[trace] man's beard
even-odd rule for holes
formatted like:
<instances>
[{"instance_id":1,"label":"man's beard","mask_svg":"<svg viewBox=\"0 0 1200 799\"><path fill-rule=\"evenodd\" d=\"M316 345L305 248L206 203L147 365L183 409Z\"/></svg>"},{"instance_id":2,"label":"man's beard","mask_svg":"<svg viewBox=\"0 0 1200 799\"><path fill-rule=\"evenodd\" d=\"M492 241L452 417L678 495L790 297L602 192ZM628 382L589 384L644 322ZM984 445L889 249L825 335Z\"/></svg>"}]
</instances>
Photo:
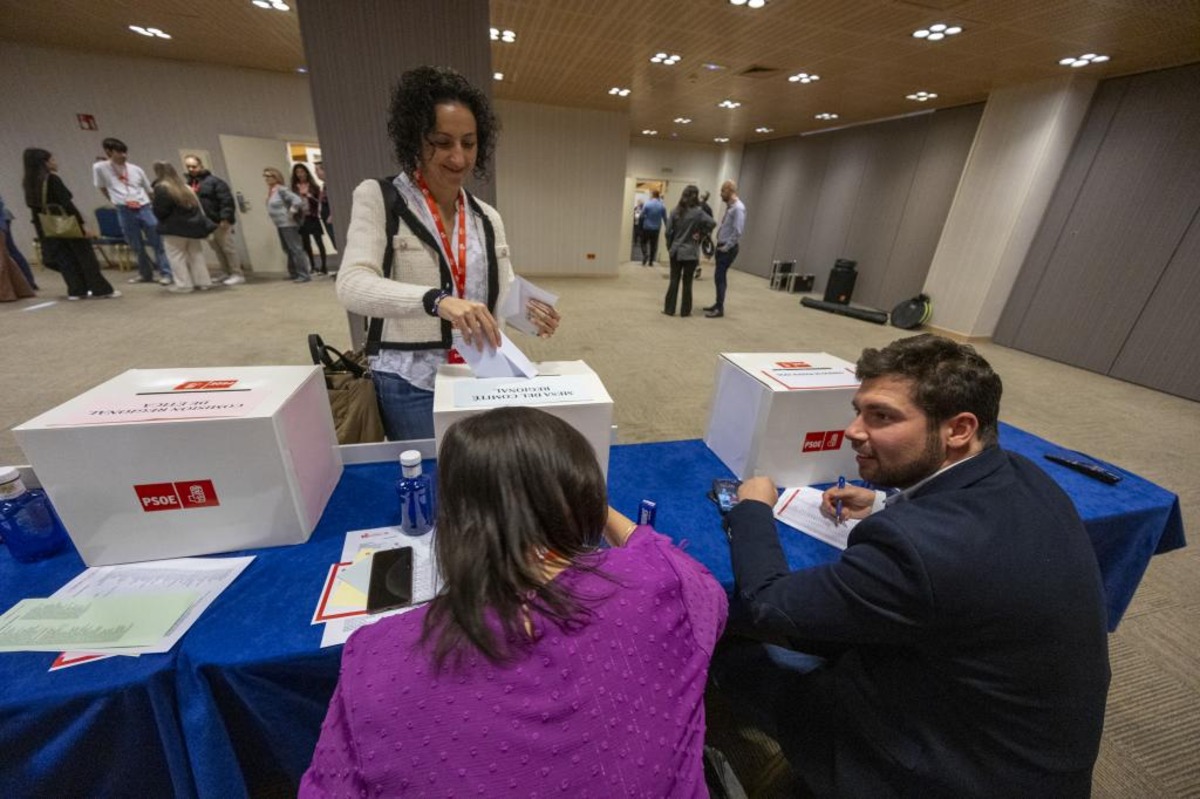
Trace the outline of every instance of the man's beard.
<instances>
[{"instance_id":1,"label":"man's beard","mask_svg":"<svg viewBox=\"0 0 1200 799\"><path fill-rule=\"evenodd\" d=\"M874 484L903 489L909 487L934 474L941 466L946 458L938 431L935 429L928 432L924 449L918 458L904 463L886 466L879 460L875 459L876 474L869 478Z\"/></svg>"}]
</instances>

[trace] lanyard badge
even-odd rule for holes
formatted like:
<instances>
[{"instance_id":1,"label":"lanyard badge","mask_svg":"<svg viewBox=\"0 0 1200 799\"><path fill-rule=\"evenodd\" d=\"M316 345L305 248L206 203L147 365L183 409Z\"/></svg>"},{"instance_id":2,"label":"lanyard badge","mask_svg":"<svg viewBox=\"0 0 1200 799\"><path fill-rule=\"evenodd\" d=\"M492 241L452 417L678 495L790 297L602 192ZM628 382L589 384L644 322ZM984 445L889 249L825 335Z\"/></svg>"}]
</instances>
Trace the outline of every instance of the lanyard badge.
<instances>
[{"instance_id":1,"label":"lanyard badge","mask_svg":"<svg viewBox=\"0 0 1200 799\"><path fill-rule=\"evenodd\" d=\"M435 223L441 242L443 250L450 267L457 296L465 299L467 264L467 246L466 237L467 225L463 198L461 190L456 198L457 258L453 249L437 204L423 176L417 171L416 181ZM449 363L464 363L465 361L455 348L451 348L448 357Z\"/></svg>"}]
</instances>

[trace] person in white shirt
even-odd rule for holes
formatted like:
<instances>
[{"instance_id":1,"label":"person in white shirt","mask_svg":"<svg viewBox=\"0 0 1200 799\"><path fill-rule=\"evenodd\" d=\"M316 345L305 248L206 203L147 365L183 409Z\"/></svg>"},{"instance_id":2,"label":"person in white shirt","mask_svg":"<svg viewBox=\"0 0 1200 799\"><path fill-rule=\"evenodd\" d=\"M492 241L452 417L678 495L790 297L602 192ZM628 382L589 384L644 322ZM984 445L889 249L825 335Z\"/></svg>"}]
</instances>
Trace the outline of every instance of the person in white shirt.
<instances>
[{"instance_id":1,"label":"person in white shirt","mask_svg":"<svg viewBox=\"0 0 1200 799\"><path fill-rule=\"evenodd\" d=\"M106 199L115 206L126 242L137 256L139 276L130 280L130 283L155 283L155 265L159 274L157 282L169 286L172 282L172 274L162 242L156 230L158 223L151 206L152 185L143 170L127 160L127 146L121 140L109 137L101 144L108 159L93 163L93 183ZM153 251L156 260L152 262L146 251L147 244Z\"/></svg>"}]
</instances>

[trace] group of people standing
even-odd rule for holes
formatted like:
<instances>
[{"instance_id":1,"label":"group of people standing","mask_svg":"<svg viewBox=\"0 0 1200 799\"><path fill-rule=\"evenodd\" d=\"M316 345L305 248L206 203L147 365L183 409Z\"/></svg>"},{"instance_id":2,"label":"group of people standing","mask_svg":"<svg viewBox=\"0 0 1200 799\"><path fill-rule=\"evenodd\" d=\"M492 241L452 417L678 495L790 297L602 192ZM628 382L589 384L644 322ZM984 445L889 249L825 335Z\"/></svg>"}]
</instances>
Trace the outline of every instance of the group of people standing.
<instances>
[{"instance_id":1,"label":"group of people standing","mask_svg":"<svg viewBox=\"0 0 1200 799\"><path fill-rule=\"evenodd\" d=\"M324 185L324 165L318 162L314 167L321 182L315 180L305 164L297 163L292 167L290 182L286 182L283 173L274 167L264 167L263 176L268 188L266 209L277 231L281 245L286 256L289 277L296 283L309 282L313 274L328 275L327 255L322 233L327 234L331 242L335 242L329 202ZM313 256L314 242L322 260L319 269Z\"/></svg>"},{"instance_id":2,"label":"group of people standing","mask_svg":"<svg viewBox=\"0 0 1200 799\"><path fill-rule=\"evenodd\" d=\"M214 283L201 244L207 240L217 258L218 270L215 281L227 287L246 283L245 272L234 238L238 207L228 183L210 172L197 154L184 157L184 176L168 161L153 163L153 181L141 167L129 161L127 144L111 136L101 143L106 156L92 164L93 184L115 209L122 235L136 258L138 274L129 283L159 283L175 294L209 289ZM52 152L31 147L23 153L25 203L30 209L44 264L63 276L69 300L121 296L101 273L86 219L73 202L73 195L62 180ZM289 274L295 282L307 282L313 273L329 273L323 233L334 241L329 201L323 184L323 166L317 163L315 180L304 163L293 166L290 190L286 187L282 173L271 167L263 171L268 181L267 211L276 227L288 261ZM1 218L0 301L32 296L37 284L27 262L12 242L9 223L12 217L0 200ZM74 218L78 226L67 232L43 229L42 218L48 215ZM320 254L320 268L313 269L312 244Z\"/></svg>"},{"instance_id":3,"label":"group of people standing","mask_svg":"<svg viewBox=\"0 0 1200 799\"><path fill-rule=\"evenodd\" d=\"M653 266L656 262L659 230L665 225L670 267L670 278L664 301L663 314L675 316L677 303L680 317L690 317L692 309L692 282L699 272L700 255L706 244L711 251L711 232L717 227L715 286L716 294L714 303L703 309L707 318L720 318L724 316L724 304L727 287L727 273L736 258L745 223L745 206L737 196L736 185L731 179L721 185L721 197L726 205L719 228L706 201L708 195L701 196L696 186L688 185L683 191L676 207L668 216L658 190L653 190L649 201L635 208L635 231L643 256L642 266ZM682 298L678 297L682 283Z\"/></svg>"}]
</instances>

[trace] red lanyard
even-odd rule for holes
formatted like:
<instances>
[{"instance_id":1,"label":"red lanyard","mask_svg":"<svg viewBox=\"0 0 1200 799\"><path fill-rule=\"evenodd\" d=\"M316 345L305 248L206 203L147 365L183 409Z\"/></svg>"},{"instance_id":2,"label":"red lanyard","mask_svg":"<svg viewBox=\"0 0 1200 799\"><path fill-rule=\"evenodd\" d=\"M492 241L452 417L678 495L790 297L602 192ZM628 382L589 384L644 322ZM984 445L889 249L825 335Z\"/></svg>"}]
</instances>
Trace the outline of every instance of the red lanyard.
<instances>
[{"instance_id":1,"label":"red lanyard","mask_svg":"<svg viewBox=\"0 0 1200 799\"><path fill-rule=\"evenodd\" d=\"M467 250L466 235L467 224L463 199L461 190L456 199L456 223L458 234L458 250L456 259L441 216L440 210L423 176L417 171L416 176L417 184L423 195L430 213L433 218L441 240L443 250L448 260L458 297L465 299L467 266ZM451 363L461 363L465 361L455 348L450 348L447 359Z\"/></svg>"},{"instance_id":2,"label":"red lanyard","mask_svg":"<svg viewBox=\"0 0 1200 799\"><path fill-rule=\"evenodd\" d=\"M458 297L465 299L467 262L466 223L464 204L461 191L456 199L458 240L458 254L456 260L437 204L423 176L417 171L416 179L438 231L444 251L449 263Z\"/></svg>"}]
</instances>

